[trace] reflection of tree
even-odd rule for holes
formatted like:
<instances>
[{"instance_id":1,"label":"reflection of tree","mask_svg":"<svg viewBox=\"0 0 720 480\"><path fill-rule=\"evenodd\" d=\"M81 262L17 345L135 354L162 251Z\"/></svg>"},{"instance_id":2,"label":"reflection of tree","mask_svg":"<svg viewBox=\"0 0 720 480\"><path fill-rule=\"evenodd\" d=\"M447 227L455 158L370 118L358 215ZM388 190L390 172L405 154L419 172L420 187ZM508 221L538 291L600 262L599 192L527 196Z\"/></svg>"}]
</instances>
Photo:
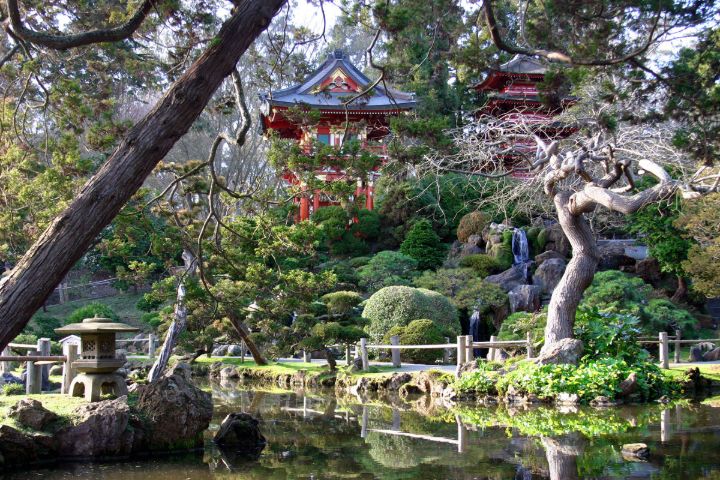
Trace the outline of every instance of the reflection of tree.
<instances>
[{"instance_id":1,"label":"reflection of tree","mask_svg":"<svg viewBox=\"0 0 720 480\"><path fill-rule=\"evenodd\" d=\"M584 439L578 435L568 435L570 436L553 438L547 437L542 438L542 443L546 452L546 457L548 462L549 474L551 480L569 480L578 479L577 457L582 453L584 443Z\"/></svg>"}]
</instances>

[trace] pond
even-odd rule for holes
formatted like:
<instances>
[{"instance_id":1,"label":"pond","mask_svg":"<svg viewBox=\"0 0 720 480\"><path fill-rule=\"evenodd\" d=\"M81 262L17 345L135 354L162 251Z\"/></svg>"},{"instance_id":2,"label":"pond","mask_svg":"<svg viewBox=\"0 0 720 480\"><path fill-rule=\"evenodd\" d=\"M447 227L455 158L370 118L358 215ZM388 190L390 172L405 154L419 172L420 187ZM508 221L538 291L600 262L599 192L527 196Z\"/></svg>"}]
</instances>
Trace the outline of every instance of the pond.
<instances>
[{"instance_id":1,"label":"pond","mask_svg":"<svg viewBox=\"0 0 720 480\"><path fill-rule=\"evenodd\" d=\"M46 469L0 475L3 480L42 479L174 480L191 479L275 479L296 478L319 479L349 478L358 479L564 479L584 478L681 479L720 478L720 408L696 403L638 406L606 409L530 407L522 408L463 406L448 408L424 397L408 402L360 401L357 397L337 398L332 395L253 391L212 386L216 408L215 417L207 436L208 446L204 453L150 460L132 459L124 462L65 464ZM221 452L210 443L212 434L227 413L244 411L261 418L261 428L269 444L258 458L239 457L230 452ZM644 442L650 447L650 456L644 461L624 459L621 453L622 444Z\"/></svg>"}]
</instances>

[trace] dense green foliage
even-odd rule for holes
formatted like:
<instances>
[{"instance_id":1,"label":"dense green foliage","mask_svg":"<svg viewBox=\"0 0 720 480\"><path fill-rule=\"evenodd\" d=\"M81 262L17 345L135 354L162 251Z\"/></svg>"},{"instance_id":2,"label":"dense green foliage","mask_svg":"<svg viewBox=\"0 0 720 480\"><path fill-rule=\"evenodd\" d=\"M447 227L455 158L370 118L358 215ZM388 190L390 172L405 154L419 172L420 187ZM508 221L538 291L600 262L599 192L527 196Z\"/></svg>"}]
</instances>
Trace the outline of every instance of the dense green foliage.
<instances>
[{"instance_id":1,"label":"dense green foliage","mask_svg":"<svg viewBox=\"0 0 720 480\"><path fill-rule=\"evenodd\" d=\"M404 326L417 319L429 319L433 321L445 332L455 335L459 333L458 313L456 307L444 296L434 291L403 286L393 286L383 288L374 294L366 301L362 315L369 323L366 329L373 341L380 341L387 332L394 326Z\"/></svg>"},{"instance_id":2,"label":"dense green foliage","mask_svg":"<svg viewBox=\"0 0 720 480\"><path fill-rule=\"evenodd\" d=\"M429 221L423 219L415 223L408 233L400 248L400 252L414 259L418 262L418 269L422 270L433 269L440 265L446 256L445 247L441 242L439 237L433 230L432 226Z\"/></svg>"},{"instance_id":3,"label":"dense green foliage","mask_svg":"<svg viewBox=\"0 0 720 480\"><path fill-rule=\"evenodd\" d=\"M683 212L676 222L678 227L682 228L696 243L689 249L687 261L683 262L683 268L693 281L693 289L709 297L715 297L720 296L720 270L717 266L720 259L720 221L718 221L718 212L720 212L720 193L714 193L696 201L686 202L683 206Z\"/></svg>"},{"instance_id":4,"label":"dense green foliage","mask_svg":"<svg viewBox=\"0 0 720 480\"><path fill-rule=\"evenodd\" d=\"M417 269L418 264L415 259L399 252L389 251L382 251L373 256L367 264L358 269L358 274L360 281L360 285L367 291L372 293L384 287L395 285L411 285L411 280L418 274Z\"/></svg>"},{"instance_id":5,"label":"dense green foliage","mask_svg":"<svg viewBox=\"0 0 720 480\"><path fill-rule=\"evenodd\" d=\"M459 263L459 266L473 269L478 277L484 278L492 274L498 273L501 269L500 263L494 258L486 254L475 254L471 255L468 255L462 258Z\"/></svg>"},{"instance_id":6,"label":"dense green foliage","mask_svg":"<svg viewBox=\"0 0 720 480\"><path fill-rule=\"evenodd\" d=\"M390 337L398 335L401 345L428 345L445 343L444 331L432 320L426 319L418 319L412 321L405 326L396 326L391 328L383 337L383 341L386 345L390 343ZM425 364L432 364L442 358L442 350L438 349L403 349L401 352L401 360L411 362Z\"/></svg>"},{"instance_id":7,"label":"dense green foliage","mask_svg":"<svg viewBox=\"0 0 720 480\"><path fill-rule=\"evenodd\" d=\"M79 323L88 318L96 317L108 318L114 321L119 321L119 316L108 306L102 303L94 302L86 305L75 310L69 315L65 321L65 324Z\"/></svg>"}]
</instances>

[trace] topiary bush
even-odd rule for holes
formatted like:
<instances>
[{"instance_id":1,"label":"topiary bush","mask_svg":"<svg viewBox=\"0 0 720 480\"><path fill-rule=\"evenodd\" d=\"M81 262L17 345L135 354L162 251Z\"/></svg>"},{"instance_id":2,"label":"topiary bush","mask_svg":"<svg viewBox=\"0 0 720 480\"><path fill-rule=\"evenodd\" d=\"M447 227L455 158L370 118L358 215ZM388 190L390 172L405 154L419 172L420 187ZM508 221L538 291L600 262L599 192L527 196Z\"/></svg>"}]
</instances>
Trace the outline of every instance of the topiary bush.
<instances>
[{"instance_id":1,"label":"topiary bush","mask_svg":"<svg viewBox=\"0 0 720 480\"><path fill-rule=\"evenodd\" d=\"M66 319L65 324L79 323L80 322L87 318L97 317L108 318L116 322L120 320L118 315L107 305L97 302L92 302L73 311Z\"/></svg>"},{"instance_id":2,"label":"topiary bush","mask_svg":"<svg viewBox=\"0 0 720 480\"><path fill-rule=\"evenodd\" d=\"M459 334L460 328L457 310L450 300L438 293L428 290L402 286L392 286L383 288L374 294L366 301L362 316L369 321L366 330L374 342L380 341L391 328L397 326L404 326L417 319L429 319L435 322L443 331L447 331L451 336Z\"/></svg>"},{"instance_id":3,"label":"topiary bush","mask_svg":"<svg viewBox=\"0 0 720 480\"><path fill-rule=\"evenodd\" d=\"M418 263L415 259L401 253L392 251L384 251L377 253L365 266L358 268L359 285L371 294L384 287L394 285L410 285L413 278L418 274L417 269Z\"/></svg>"},{"instance_id":4,"label":"topiary bush","mask_svg":"<svg viewBox=\"0 0 720 480\"><path fill-rule=\"evenodd\" d=\"M468 242L470 235L481 235L483 230L486 228L490 221L488 215L481 211L474 211L463 216L460 220L457 229L457 237L460 242L464 243Z\"/></svg>"},{"instance_id":5,"label":"topiary bush","mask_svg":"<svg viewBox=\"0 0 720 480\"><path fill-rule=\"evenodd\" d=\"M329 314L346 314L361 303L363 299L359 293L351 291L337 291L324 295L321 299L326 306Z\"/></svg>"},{"instance_id":6,"label":"topiary bush","mask_svg":"<svg viewBox=\"0 0 720 480\"><path fill-rule=\"evenodd\" d=\"M472 254L474 255L469 255L462 258L459 263L460 267L469 268L473 269L478 277L484 278L495 273L497 273L501 270L499 262L494 258L486 254Z\"/></svg>"},{"instance_id":7,"label":"topiary bush","mask_svg":"<svg viewBox=\"0 0 720 480\"><path fill-rule=\"evenodd\" d=\"M383 339L383 343L390 344L390 337L398 335L401 345L428 345L445 343L445 337L441 328L436 325L431 319L419 319L411 321L406 327L401 327L397 326L390 329ZM403 349L401 352L401 360L408 362L426 364L433 364L438 360L442 358L443 351L439 349Z\"/></svg>"},{"instance_id":8,"label":"topiary bush","mask_svg":"<svg viewBox=\"0 0 720 480\"><path fill-rule=\"evenodd\" d=\"M446 247L441 241L439 237L433 230L431 223L427 220L423 219L416 222L410 230L400 247L400 252L414 259L418 262L418 268L421 270L433 269L437 267L442 263L446 256Z\"/></svg>"}]
</instances>

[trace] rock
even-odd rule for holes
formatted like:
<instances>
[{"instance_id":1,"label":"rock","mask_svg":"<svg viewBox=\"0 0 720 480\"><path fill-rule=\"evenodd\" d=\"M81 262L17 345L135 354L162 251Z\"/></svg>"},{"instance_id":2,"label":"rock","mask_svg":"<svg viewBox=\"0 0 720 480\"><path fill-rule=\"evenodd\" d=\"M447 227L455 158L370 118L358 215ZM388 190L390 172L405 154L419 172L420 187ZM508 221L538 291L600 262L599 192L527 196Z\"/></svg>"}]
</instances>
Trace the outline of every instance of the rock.
<instances>
[{"instance_id":1,"label":"rock","mask_svg":"<svg viewBox=\"0 0 720 480\"><path fill-rule=\"evenodd\" d=\"M465 374L474 372L478 370L478 366L476 361L472 361L464 363L460 366L458 373L460 377Z\"/></svg>"},{"instance_id":2,"label":"rock","mask_svg":"<svg viewBox=\"0 0 720 480\"><path fill-rule=\"evenodd\" d=\"M186 363L181 362L177 363L168 370L165 375L167 377L174 375L178 375L184 378L185 382L191 382L192 372L191 366Z\"/></svg>"},{"instance_id":3,"label":"rock","mask_svg":"<svg viewBox=\"0 0 720 480\"><path fill-rule=\"evenodd\" d=\"M659 263L654 257L649 257L644 259L637 261L635 265L635 273L646 282L652 284L657 284L661 278L661 271Z\"/></svg>"},{"instance_id":4,"label":"rock","mask_svg":"<svg viewBox=\"0 0 720 480\"><path fill-rule=\"evenodd\" d=\"M716 349L716 344L709 342L702 342L692 346L691 345L689 357L690 362L699 362L706 361L704 357L706 353Z\"/></svg>"},{"instance_id":5,"label":"rock","mask_svg":"<svg viewBox=\"0 0 720 480\"><path fill-rule=\"evenodd\" d=\"M627 397L633 394L637 391L638 387L638 380L637 375L634 371L628 375L628 377L619 384L620 391L619 395L622 397Z\"/></svg>"},{"instance_id":6,"label":"rock","mask_svg":"<svg viewBox=\"0 0 720 480\"><path fill-rule=\"evenodd\" d=\"M534 285L519 285L508 292L510 307L510 313L514 313L519 311L532 312L538 311L540 308L540 299L541 287Z\"/></svg>"},{"instance_id":7,"label":"rock","mask_svg":"<svg viewBox=\"0 0 720 480\"><path fill-rule=\"evenodd\" d=\"M49 371L49 375L53 376L57 376L62 375L63 371L63 366L57 364L52 366L51 367Z\"/></svg>"},{"instance_id":8,"label":"rock","mask_svg":"<svg viewBox=\"0 0 720 480\"><path fill-rule=\"evenodd\" d=\"M577 339L565 338L543 349L538 357L534 362L541 365L550 364L568 364L577 365L578 362L583 352L583 342Z\"/></svg>"},{"instance_id":9,"label":"rock","mask_svg":"<svg viewBox=\"0 0 720 480\"><path fill-rule=\"evenodd\" d=\"M393 391L397 391L405 384L412 380L412 375L406 372L404 373L396 373L392 375L386 385L386 389Z\"/></svg>"},{"instance_id":10,"label":"rock","mask_svg":"<svg viewBox=\"0 0 720 480\"><path fill-rule=\"evenodd\" d=\"M117 349L115 352L115 354L116 358L126 361L127 359L127 354L128 354L127 350L123 349Z\"/></svg>"},{"instance_id":11,"label":"rock","mask_svg":"<svg viewBox=\"0 0 720 480\"><path fill-rule=\"evenodd\" d=\"M10 373L5 373L1 375L5 384L23 384L24 382L22 379Z\"/></svg>"},{"instance_id":12,"label":"rock","mask_svg":"<svg viewBox=\"0 0 720 480\"><path fill-rule=\"evenodd\" d=\"M241 356L242 354L242 347L239 345L229 345L227 349L227 355L230 356Z\"/></svg>"},{"instance_id":13,"label":"rock","mask_svg":"<svg viewBox=\"0 0 720 480\"><path fill-rule=\"evenodd\" d=\"M570 406L577 405L580 403L578 394L572 394L563 392L557 395L556 402L557 405Z\"/></svg>"},{"instance_id":14,"label":"rock","mask_svg":"<svg viewBox=\"0 0 720 480\"><path fill-rule=\"evenodd\" d=\"M598 396L591 400L589 405L596 407L608 407L615 406L619 404L619 402L613 400L608 397L604 396Z\"/></svg>"},{"instance_id":15,"label":"rock","mask_svg":"<svg viewBox=\"0 0 720 480\"><path fill-rule=\"evenodd\" d=\"M561 254L563 258L567 257L571 251L571 246L559 223L556 223L546 228L544 233L546 240L545 250L548 251L552 250Z\"/></svg>"},{"instance_id":16,"label":"rock","mask_svg":"<svg viewBox=\"0 0 720 480\"><path fill-rule=\"evenodd\" d=\"M20 424L35 430L42 430L52 423L59 419L59 416L43 407L42 403L33 399L26 398L19 401L9 409L8 416L14 419Z\"/></svg>"},{"instance_id":17,"label":"rock","mask_svg":"<svg viewBox=\"0 0 720 480\"><path fill-rule=\"evenodd\" d=\"M482 237L479 235L470 235L467 242L462 244L460 248L459 257L460 258L470 255L476 254L483 253L483 249L480 247L483 243Z\"/></svg>"},{"instance_id":18,"label":"rock","mask_svg":"<svg viewBox=\"0 0 720 480\"><path fill-rule=\"evenodd\" d=\"M715 361L720 360L720 347L719 347L705 353L703 356L703 360L706 361Z\"/></svg>"},{"instance_id":19,"label":"rock","mask_svg":"<svg viewBox=\"0 0 720 480\"><path fill-rule=\"evenodd\" d=\"M549 250L535 256L534 259L535 262L538 266L550 259L565 259L565 257L560 253L554 250Z\"/></svg>"},{"instance_id":20,"label":"rock","mask_svg":"<svg viewBox=\"0 0 720 480\"><path fill-rule=\"evenodd\" d=\"M236 451L246 452L250 454L257 454L266 446L266 440L260 431L258 420L245 413L230 413L223 421L213 440L217 444L223 447L229 447Z\"/></svg>"},{"instance_id":21,"label":"rock","mask_svg":"<svg viewBox=\"0 0 720 480\"><path fill-rule=\"evenodd\" d=\"M599 266L599 270L616 269L625 266L630 266L635 265L636 261L634 258L627 256L625 249L625 244L621 242L605 242L598 245L598 250L600 259Z\"/></svg>"},{"instance_id":22,"label":"rock","mask_svg":"<svg viewBox=\"0 0 720 480\"><path fill-rule=\"evenodd\" d=\"M222 345L213 349L212 354L212 356L223 356L227 355L228 346L226 345Z\"/></svg>"},{"instance_id":23,"label":"rock","mask_svg":"<svg viewBox=\"0 0 720 480\"><path fill-rule=\"evenodd\" d=\"M52 450L41 451L33 436L25 434L7 425L0 425L0 455L2 456L4 465L12 466L19 465L26 465L36 461L42 456L55 454Z\"/></svg>"},{"instance_id":24,"label":"rock","mask_svg":"<svg viewBox=\"0 0 720 480\"><path fill-rule=\"evenodd\" d=\"M552 258L545 261L538 267L533 276L533 284L541 288L541 293L546 294L551 294L555 287L556 287L563 275L566 267L566 262L560 258Z\"/></svg>"},{"instance_id":25,"label":"rock","mask_svg":"<svg viewBox=\"0 0 720 480\"><path fill-rule=\"evenodd\" d=\"M650 452L648 446L643 443L632 443L630 444L625 444L622 446L621 453L624 458L628 460L635 461L638 459L644 459L648 457Z\"/></svg>"},{"instance_id":26,"label":"rock","mask_svg":"<svg viewBox=\"0 0 720 480\"><path fill-rule=\"evenodd\" d=\"M496 284L508 292L520 285L526 284L527 280L527 271L525 266L519 265L515 265L504 272L486 277L484 281Z\"/></svg>"},{"instance_id":27,"label":"rock","mask_svg":"<svg viewBox=\"0 0 720 480\"><path fill-rule=\"evenodd\" d=\"M152 422L152 427L148 435L148 444L151 449L158 450L187 449L203 446L202 434L208 427L212 417L213 408L211 395L199 389L179 375L172 375L147 386L141 391L136 408L139 413Z\"/></svg>"},{"instance_id":28,"label":"rock","mask_svg":"<svg viewBox=\"0 0 720 480\"><path fill-rule=\"evenodd\" d=\"M123 396L117 399L102 401L80 406L73 412L78 419L75 424L60 430L57 434L59 454L63 456L82 457L120 455L126 455L132 452L135 431L127 428L130 415L130 411L127 402L127 397Z\"/></svg>"},{"instance_id":29,"label":"rock","mask_svg":"<svg viewBox=\"0 0 720 480\"><path fill-rule=\"evenodd\" d=\"M224 367L220 372L220 379L223 380L237 379L240 378L240 377L237 371L234 367Z\"/></svg>"}]
</instances>

